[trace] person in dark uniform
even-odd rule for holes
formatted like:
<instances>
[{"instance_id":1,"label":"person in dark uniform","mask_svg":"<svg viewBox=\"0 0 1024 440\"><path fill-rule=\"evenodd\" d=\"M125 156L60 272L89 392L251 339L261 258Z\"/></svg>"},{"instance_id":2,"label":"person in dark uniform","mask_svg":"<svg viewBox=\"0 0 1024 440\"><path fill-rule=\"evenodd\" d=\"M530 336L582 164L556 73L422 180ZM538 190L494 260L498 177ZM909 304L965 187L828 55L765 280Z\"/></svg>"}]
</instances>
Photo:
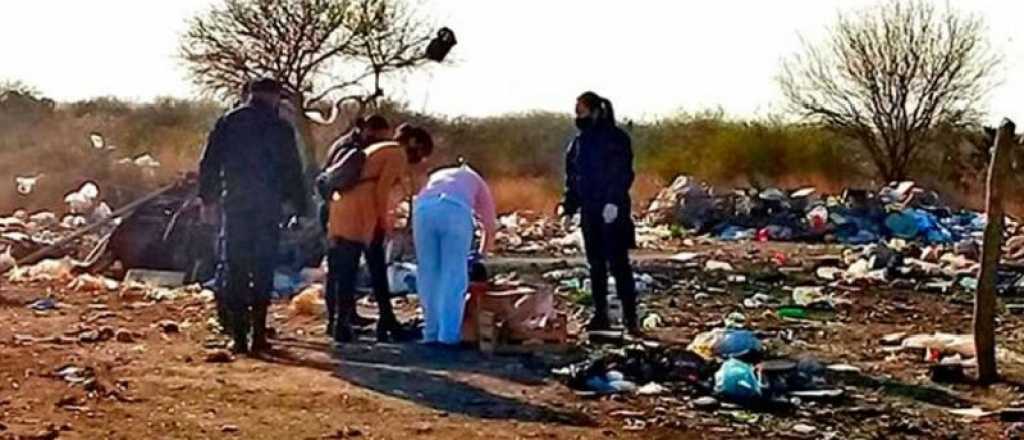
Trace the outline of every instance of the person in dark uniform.
<instances>
[{"instance_id":1,"label":"person in dark uniform","mask_svg":"<svg viewBox=\"0 0 1024 440\"><path fill-rule=\"evenodd\" d=\"M575 111L578 133L569 146L566 156L566 189L562 206L564 215L580 214L587 260L589 265L595 313L587 328L591 330L607 330L611 328L608 310L608 279L609 269L616 282L616 293L622 304L624 325L631 334L640 334L635 306L637 302L633 275L628 253L635 245L635 232L631 214L630 189L634 180L632 147L630 136L616 125L612 102L592 92L586 92L578 98Z\"/></svg>"},{"instance_id":2,"label":"person in dark uniform","mask_svg":"<svg viewBox=\"0 0 1024 440\"><path fill-rule=\"evenodd\" d=\"M266 319L269 305L284 202L289 202L296 213L306 212L306 200L301 164L292 127L279 117L278 110L282 92L281 84L271 79L260 79L251 83L249 101L219 119L210 135L200 162L200 196L204 211L214 210L218 203L222 210L221 232L227 272L224 291L234 352L239 353L270 350L266 332ZM250 331L253 342L249 346Z\"/></svg>"}]
</instances>

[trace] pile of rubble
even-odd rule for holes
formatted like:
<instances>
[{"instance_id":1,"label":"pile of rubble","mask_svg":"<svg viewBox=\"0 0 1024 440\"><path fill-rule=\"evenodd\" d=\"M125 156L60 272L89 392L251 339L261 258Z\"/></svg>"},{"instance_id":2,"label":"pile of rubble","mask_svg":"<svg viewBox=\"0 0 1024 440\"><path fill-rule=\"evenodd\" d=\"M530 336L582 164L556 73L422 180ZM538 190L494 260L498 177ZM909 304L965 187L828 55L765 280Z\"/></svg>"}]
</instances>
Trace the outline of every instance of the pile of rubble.
<instances>
[{"instance_id":1,"label":"pile of rubble","mask_svg":"<svg viewBox=\"0 0 1024 440\"><path fill-rule=\"evenodd\" d=\"M721 193L708 185L682 175L655 198L645 217L651 224L674 224L701 234L709 234L723 240L836 242L844 244L868 244L894 238L933 244L948 244L979 238L987 221L981 213L965 210L955 210L943 203L937 193L920 188L913 182L896 182L875 191L849 189L838 195L821 195L813 188L784 191L777 188L744 189ZM1013 236L1020 227L1017 223L1009 222L1007 229Z\"/></svg>"}]
</instances>

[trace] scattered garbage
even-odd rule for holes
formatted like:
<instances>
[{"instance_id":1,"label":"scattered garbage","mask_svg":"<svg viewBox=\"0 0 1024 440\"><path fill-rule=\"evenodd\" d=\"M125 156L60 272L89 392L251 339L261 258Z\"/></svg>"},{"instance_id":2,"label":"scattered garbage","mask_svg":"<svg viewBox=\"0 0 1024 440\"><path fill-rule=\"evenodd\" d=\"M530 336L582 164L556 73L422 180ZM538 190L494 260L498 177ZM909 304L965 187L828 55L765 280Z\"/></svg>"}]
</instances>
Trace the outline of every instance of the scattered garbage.
<instances>
[{"instance_id":1,"label":"scattered garbage","mask_svg":"<svg viewBox=\"0 0 1024 440\"><path fill-rule=\"evenodd\" d=\"M324 313L325 309L324 292L324 285L320 284L314 284L304 290L293 298L290 305L292 312L297 315L306 316L318 316Z\"/></svg>"},{"instance_id":2,"label":"scattered garbage","mask_svg":"<svg viewBox=\"0 0 1024 440\"><path fill-rule=\"evenodd\" d=\"M132 269L125 274L125 283L138 283L148 285L155 287L179 287L183 285L185 277L184 273L178 272L138 269Z\"/></svg>"},{"instance_id":3,"label":"scattered garbage","mask_svg":"<svg viewBox=\"0 0 1024 440\"><path fill-rule=\"evenodd\" d=\"M36 311L46 311L53 310L57 308L57 302L52 298L42 298L28 305L28 309L29 308Z\"/></svg>"},{"instance_id":4,"label":"scattered garbage","mask_svg":"<svg viewBox=\"0 0 1024 440\"><path fill-rule=\"evenodd\" d=\"M640 391L641 387L637 387L636 383L657 384L643 387L645 392L664 391L663 387L667 384L680 383L696 383L710 376L707 362L700 356L687 350L675 347L635 345L618 350L612 350L595 354L592 358L554 371L555 375L562 377L570 388L578 391L602 393L611 393Z\"/></svg>"}]
</instances>

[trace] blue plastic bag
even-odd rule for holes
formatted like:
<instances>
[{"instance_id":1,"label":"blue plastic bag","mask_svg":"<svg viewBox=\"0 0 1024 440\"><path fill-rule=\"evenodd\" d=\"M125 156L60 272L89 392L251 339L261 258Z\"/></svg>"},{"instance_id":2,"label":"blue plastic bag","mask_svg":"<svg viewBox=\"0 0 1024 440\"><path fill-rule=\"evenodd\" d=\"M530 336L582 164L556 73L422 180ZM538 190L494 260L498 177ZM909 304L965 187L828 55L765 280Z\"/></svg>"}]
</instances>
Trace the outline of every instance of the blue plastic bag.
<instances>
[{"instance_id":1,"label":"blue plastic bag","mask_svg":"<svg viewBox=\"0 0 1024 440\"><path fill-rule=\"evenodd\" d=\"M762 343L751 331L743 330L729 330L714 348L715 356L725 359L742 357L748 354L759 352L762 350Z\"/></svg>"},{"instance_id":2,"label":"blue plastic bag","mask_svg":"<svg viewBox=\"0 0 1024 440\"><path fill-rule=\"evenodd\" d=\"M762 384L751 365L735 359L730 359L724 363L715 375L715 393L722 397L737 403L745 403L752 402L762 397Z\"/></svg>"}]
</instances>

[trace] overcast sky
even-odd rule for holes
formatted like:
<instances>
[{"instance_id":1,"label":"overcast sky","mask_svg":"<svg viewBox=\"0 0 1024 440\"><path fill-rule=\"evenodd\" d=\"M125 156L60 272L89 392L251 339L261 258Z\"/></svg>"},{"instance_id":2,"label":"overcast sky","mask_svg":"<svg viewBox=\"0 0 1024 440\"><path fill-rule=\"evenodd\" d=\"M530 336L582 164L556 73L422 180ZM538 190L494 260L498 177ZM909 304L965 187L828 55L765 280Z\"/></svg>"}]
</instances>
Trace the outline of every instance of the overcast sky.
<instances>
[{"instance_id":1,"label":"overcast sky","mask_svg":"<svg viewBox=\"0 0 1024 440\"><path fill-rule=\"evenodd\" d=\"M571 111L575 95L590 88L613 99L621 113L635 118L662 115L681 109L690 110L719 107L738 115L764 114L782 107L775 81L781 58L799 49L799 35L814 39L834 20L838 10L874 4L874 0L727 0L705 1L653 0L426 0L426 9L442 24L454 28L461 42L452 53L459 63L390 84L388 92L411 103L414 109L453 115L481 115L537 109ZM196 96L175 54L186 19L211 5L215 0L37 0L7 2L0 32L0 79L23 79L61 101L104 95L143 100L165 95L185 97ZM989 102L991 120L1005 115L1024 119L1024 44L1013 36L1024 13L1024 2L997 0L951 0L952 6L986 17L994 46L1005 53L1004 82Z\"/></svg>"}]
</instances>

